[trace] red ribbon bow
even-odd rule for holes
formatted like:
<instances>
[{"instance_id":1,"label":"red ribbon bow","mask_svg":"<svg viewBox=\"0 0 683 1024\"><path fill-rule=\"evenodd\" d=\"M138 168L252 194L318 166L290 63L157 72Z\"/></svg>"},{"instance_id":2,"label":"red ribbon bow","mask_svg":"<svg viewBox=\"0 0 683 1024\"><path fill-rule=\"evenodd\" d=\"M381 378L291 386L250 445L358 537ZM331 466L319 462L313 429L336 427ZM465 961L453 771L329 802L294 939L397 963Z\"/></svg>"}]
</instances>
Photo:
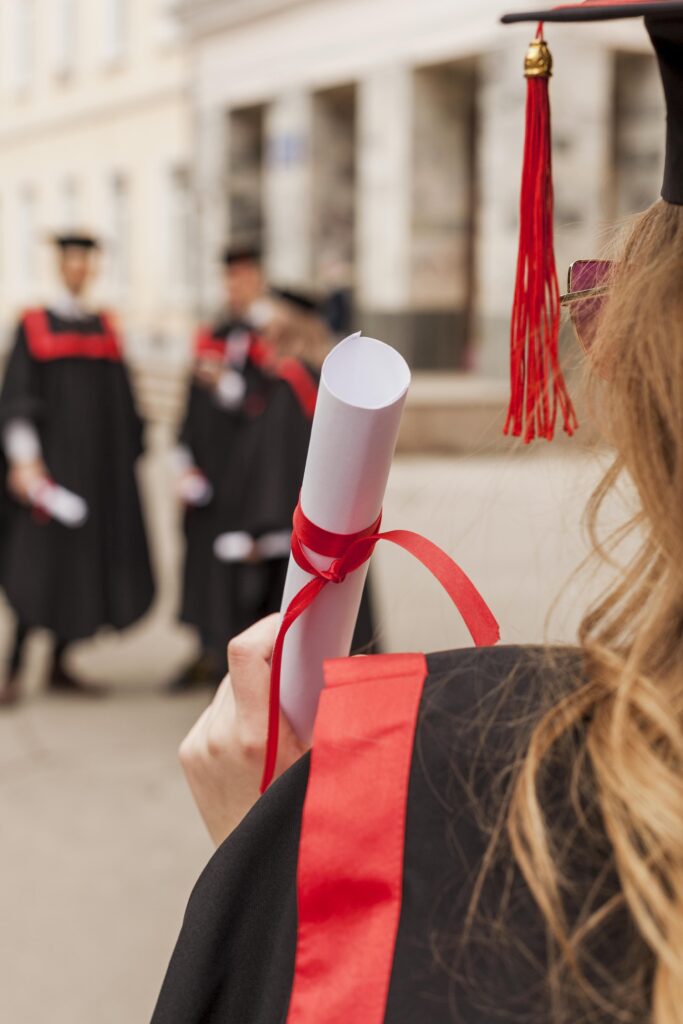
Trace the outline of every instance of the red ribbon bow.
<instances>
[{"instance_id":1,"label":"red ribbon bow","mask_svg":"<svg viewBox=\"0 0 683 1024\"><path fill-rule=\"evenodd\" d=\"M464 620L476 646L490 646L498 642L500 636L498 623L479 592L467 576L445 552L421 535L410 531L398 530L380 533L382 515L367 529L355 534L334 534L320 528L307 519L299 503L294 513L292 545L292 555L299 566L313 577L294 597L285 612L275 644L272 659L267 746L261 792L265 792L274 777L278 750L281 670L284 641L290 628L329 583L337 584L368 561L379 541L384 540L398 545L419 560L443 586ZM307 556L305 548L333 560L328 569L323 570L314 565Z\"/></svg>"}]
</instances>

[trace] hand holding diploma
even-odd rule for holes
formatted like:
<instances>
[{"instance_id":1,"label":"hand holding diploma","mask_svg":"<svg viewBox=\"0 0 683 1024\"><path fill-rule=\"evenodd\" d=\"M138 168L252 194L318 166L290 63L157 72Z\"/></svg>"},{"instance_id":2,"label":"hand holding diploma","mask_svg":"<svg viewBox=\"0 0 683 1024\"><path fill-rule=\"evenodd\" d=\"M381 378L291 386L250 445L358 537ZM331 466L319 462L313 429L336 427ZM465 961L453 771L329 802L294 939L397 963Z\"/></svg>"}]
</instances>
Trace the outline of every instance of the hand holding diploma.
<instances>
[{"instance_id":1,"label":"hand holding diploma","mask_svg":"<svg viewBox=\"0 0 683 1024\"><path fill-rule=\"evenodd\" d=\"M274 615L258 623L230 642L228 650L230 673L222 683L212 703L203 713L181 745L180 759L196 803L214 843L219 846L258 800L265 745L271 655L279 624L279 616ZM276 771L282 773L301 757L305 749L282 716L280 724L281 741Z\"/></svg>"},{"instance_id":2,"label":"hand holding diploma","mask_svg":"<svg viewBox=\"0 0 683 1024\"><path fill-rule=\"evenodd\" d=\"M40 485L49 480L49 474L41 456L28 460L16 461L10 460L8 469L7 482L8 489L15 499L26 506L31 504L31 492Z\"/></svg>"},{"instance_id":3,"label":"hand holding diploma","mask_svg":"<svg viewBox=\"0 0 683 1024\"><path fill-rule=\"evenodd\" d=\"M89 514L88 505L82 497L57 484L51 479L45 466L41 459L15 463L10 466L8 478L8 488L17 500L35 509L39 514L70 528L78 528L84 524Z\"/></svg>"},{"instance_id":4,"label":"hand holding diploma","mask_svg":"<svg viewBox=\"0 0 683 1024\"><path fill-rule=\"evenodd\" d=\"M381 511L404 406L411 378L407 363L396 350L379 341L354 335L333 349L323 367L301 497L301 508L308 519L322 529L337 534L355 534L375 523ZM281 706L300 739L310 741L323 679L323 663L327 658L342 657L349 654L368 569L367 563L337 586L329 587L289 630L282 654ZM283 612L294 597L313 578L292 557L285 587ZM333 559L307 547L306 553L317 568L328 569Z\"/></svg>"},{"instance_id":5,"label":"hand holding diploma","mask_svg":"<svg viewBox=\"0 0 683 1024\"><path fill-rule=\"evenodd\" d=\"M88 505L83 498L67 489L58 485L47 477L35 482L29 489L28 494L30 503L38 512L67 527L73 529L81 527L87 520L89 513Z\"/></svg>"},{"instance_id":6,"label":"hand holding diploma","mask_svg":"<svg viewBox=\"0 0 683 1024\"><path fill-rule=\"evenodd\" d=\"M291 765L310 744L313 721L322 684L324 659L348 654L370 554L379 540L388 540L412 553L438 578L460 610L477 644L497 643L498 624L471 582L447 555L424 538L406 531L380 532L381 509L410 373L401 356L380 342L355 336L334 349L325 365L300 505L295 516L292 550L282 621L274 615L229 643L230 676L223 683L215 699L183 743L180 756L197 804L216 843L226 837L258 798L258 791Z\"/></svg>"},{"instance_id":7,"label":"hand holding diploma","mask_svg":"<svg viewBox=\"0 0 683 1024\"><path fill-rule=\"evenodd\" d=\"M497 623L473 584L448 556L425 538L403 530L380 533L382 506L411 372L399 353L381 342L356 335L336 346L324 364L300 502L294 517L292 557L285 589L282 624L273 651L268 739L262 789L271 783L277 761L280 706L302 743L310 743L323 679L323 661L348 655L371 555L380 539L392 542L416 557L441 583L461 613L476 645L496 644L499 634Z\"/></svg>"}]
</instances>

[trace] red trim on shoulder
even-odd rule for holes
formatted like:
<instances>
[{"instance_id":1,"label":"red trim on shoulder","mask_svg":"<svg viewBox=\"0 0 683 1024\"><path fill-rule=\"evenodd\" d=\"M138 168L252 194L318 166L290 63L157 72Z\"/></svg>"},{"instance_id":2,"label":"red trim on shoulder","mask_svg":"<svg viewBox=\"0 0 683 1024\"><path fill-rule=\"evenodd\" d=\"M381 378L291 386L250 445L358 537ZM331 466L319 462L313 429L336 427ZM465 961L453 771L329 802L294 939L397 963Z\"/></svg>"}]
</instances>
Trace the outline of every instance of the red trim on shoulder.
<instances>
[{"instance_id":1,"label":"red trim on shoulder","mask_svg":"<svg viewBox=\"0 0 683 1024\"><path fill-rule=\"evenodd\" d=\"M311 374L303 363L293 358L285 358L279 362L276 370L277 376L288 383L298 401L302 411L308 420L312 420L315 412L318 394L318 387Z\"/></svg>"},{"instance_id":2,"label":"red trim on shoulder","mask_svg":"<svg viewBox=\"0 0 683 1024\"><path fill-rule=\"evenodd\" d=\"M72 358L80 358L120 362L122 357L120 342L110 317L104 313L100 314L103 329L101 333L84 334L74 331L51 331L48 314L44 308L26 311L22 319L30 354L38 361L51 361Z\"/></svg>"},{"instance_id":3,"label":"red trim on shoulder","mask_svg":"<svg viewBox=\"0 0 683 1024\"><path fill-rule=\"evenodd\" d=\"M195 358L199 360L213 360L222 361L225 355L226 343L226 338L215 338L210 328L203 326L198 329L195 339Z\"/></svg>"},{"instance_id":4,"label":"red trim on shoulder","mask_svg":"<svg viewBox=\"0 0 683 1024\"><path fill-rule=\"evenodd\" d=\"M316 721L308 788L304 807L298 869L298 931L294 985L286 1024L345 1024L362 1018L363 1024L384 1024L402 900L405 829L409 780L419 706L428 670L425 655L410 654L343 659L326 663L324 688Z\"/></svg>"},{"instance_id":5,"label":"red trim on shoulder","mask_svg":"<svg viewBox=\"0 0 683 1024\"><path fill-rule=\"evenodd\" d=\"M216 337L210 327L202 326L197 332L195 339L195 359L200 360L213 360L222 362L225 358L228 339L227 336ZM248 360L255 366L266 370L275 368L276 360L272 347L259 336L251 333Z\"/></svg>"}]
</instances>

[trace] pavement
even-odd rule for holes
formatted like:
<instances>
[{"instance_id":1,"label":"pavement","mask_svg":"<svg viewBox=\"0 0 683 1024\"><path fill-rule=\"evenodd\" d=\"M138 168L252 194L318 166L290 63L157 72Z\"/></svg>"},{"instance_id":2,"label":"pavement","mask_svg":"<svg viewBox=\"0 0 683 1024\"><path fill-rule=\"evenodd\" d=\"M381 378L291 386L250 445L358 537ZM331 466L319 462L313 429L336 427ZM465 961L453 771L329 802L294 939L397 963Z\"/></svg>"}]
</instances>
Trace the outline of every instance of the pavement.
<instances>
[{"instance_id":1,"label":"pavement","mask_svg":"<svg viewBox=\"0 0 683 1024\"><path fill-rule=\"evenodd\" d=\"M174 623L180 550L164 460L154 455L142 469L141 479L154 528L154 552L160 586L159 599L147 620L121 636L105 635L71 652L73 670L113 688L101 701L50 697L41 689L50 642L44 634L33 637L24 669L26 697L20 708L0 715L0 1023L11 1024L143 1024L149 1019L191 888L212 850L189 797L177 761L177 745L206 702L207 694L172 699L163 686L194 655L194 637ZM401 457L395 464L386 505L385 526L420 530L445 547L475 580L499 618L505 643L573 639L581 610L605 580L598 574L569 579L587 551L580 523L581 509L604 464L600 455L553 453L541 448L540 454L454 458ZM380 635L386 650L439 649L468 643L463 627L433 580L402 552L388 548L377 552L374 576ZM0 619L8 643L11 619L5 609ZM616 525L621 511L616 502L607 512ZM547 612L558 593L562 597L549 621Z\"/></svg>"}]
</instances>

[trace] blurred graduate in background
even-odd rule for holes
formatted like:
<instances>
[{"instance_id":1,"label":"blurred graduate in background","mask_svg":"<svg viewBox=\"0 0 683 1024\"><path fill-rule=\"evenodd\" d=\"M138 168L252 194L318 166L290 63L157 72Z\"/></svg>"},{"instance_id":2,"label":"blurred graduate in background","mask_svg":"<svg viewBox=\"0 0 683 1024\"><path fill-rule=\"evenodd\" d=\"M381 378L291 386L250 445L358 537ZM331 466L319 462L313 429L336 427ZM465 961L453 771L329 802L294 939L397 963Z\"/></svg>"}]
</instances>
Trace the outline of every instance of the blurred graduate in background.
<instances>
[{"instance_id":1,"label":"blurred graduate in background","mask_svg":"<svg viewBox=\"0 0 683 1024\"><path fill-rule=\"evenodd\" d=\"M246 626L269 614L280 610L289 559L292 519L298 500L306 463L320 372L333 340L325 316L325 307L311 291L272 288L272 314L264 336L274 352L278 382L274 385L257 440L258 446L251 464L244 500L245 520L251 523L254 531L256 557L264 561L266 571L254 576L254 584L258 583L260 591L254 587ZM374 631L368 587L363 597L353 645L354 650L372 652Z\"/></svg>"},{"instance_id":2,"label":"blurred graduate in background","mask_svg":"<svg viewBox=\"0 0 683 1024\"><path fill-rule=\"evenodd\" d=\"M199 328L195 343L194 366L186 413L174 454L178 496L185 509L184 524L186 547L180 619L197 629L202 647L202 656L171 684L171 690L181 692L191 686L217 683L224 672L226 640L238 628L240 603L236 575L218 562L214 554L214 543L219 532L235 520L241 502L245 460L254 426L266 408L271 378L266 366L271 357L262 337L270 312L258 246L227 247L222 258L226 308L213 326Z\"/></svg>"},{"instance_id":3,"label":"blurred graduate in background","mask_svg":"<svg viewBox=\"0 0 683 1024\"><path fill-rule=\"evenodd\" d=\"M263 616L280 609L289 556L292 518L302 481L315 406L320 368L332 342L316 298L302 292L267 288L258 248L227 248L223 260L227 311L212 328L199 329L195 347L195 363L187 411L175 453L178 494L185 507L186 554L180 619L198 629L202 648L201 658L171 684L171 691L180 692L196 685L217 684L225 672L226 641ZM367 616L361 643L369 642L372 627Z\"/></svg>"},{"instance_id":4,"label":"blurred graduate in background","mask_svg":"<svg viewBox=\"0 0 683 1024\"><path fill-rule=\"evenodd\" d=\"M269 354L265 369L268 375L267 402L238 457L240 486L239 494L234 494L234 481L226 476L221 482L223 499L218 502L222 516L219 522L221 531L214 546L215 556L226 565L236 580L239 605L230 624L239 632L264 616L280 609L290 552L292 518L302 482L316 401L320 369L330 346L329 334L314 297L307 293L270 289L270 318L262 334Z\"/></svg>"},{"instance_id":5,"label":"blurred graduate in background","mask_svg":"<svg viewBox=\"0 0 683 1024\"><path fill-rule=\"evenodd\" d=\"M65 667L64 654L69 643L90 637L101 627L125 628L143 616L153 601L154 589L135 470L136 461L143 451L143 423L137 414L117 332L110 315L90 309L86 303L87 288L95 274L99 242L88 234L74 232L55 237L62 291L49 307L30 310L21 317L0 396L0 456L4 486L4 524L0 554L0 582L17 617L16 639L0 694L0 704L14 704L19 694L18 679L25 639L32 627L48 628L55 636L54 660L48 684L53 691L96 694L97 690L74 678Z\"/></svg>"}]
</instances>

